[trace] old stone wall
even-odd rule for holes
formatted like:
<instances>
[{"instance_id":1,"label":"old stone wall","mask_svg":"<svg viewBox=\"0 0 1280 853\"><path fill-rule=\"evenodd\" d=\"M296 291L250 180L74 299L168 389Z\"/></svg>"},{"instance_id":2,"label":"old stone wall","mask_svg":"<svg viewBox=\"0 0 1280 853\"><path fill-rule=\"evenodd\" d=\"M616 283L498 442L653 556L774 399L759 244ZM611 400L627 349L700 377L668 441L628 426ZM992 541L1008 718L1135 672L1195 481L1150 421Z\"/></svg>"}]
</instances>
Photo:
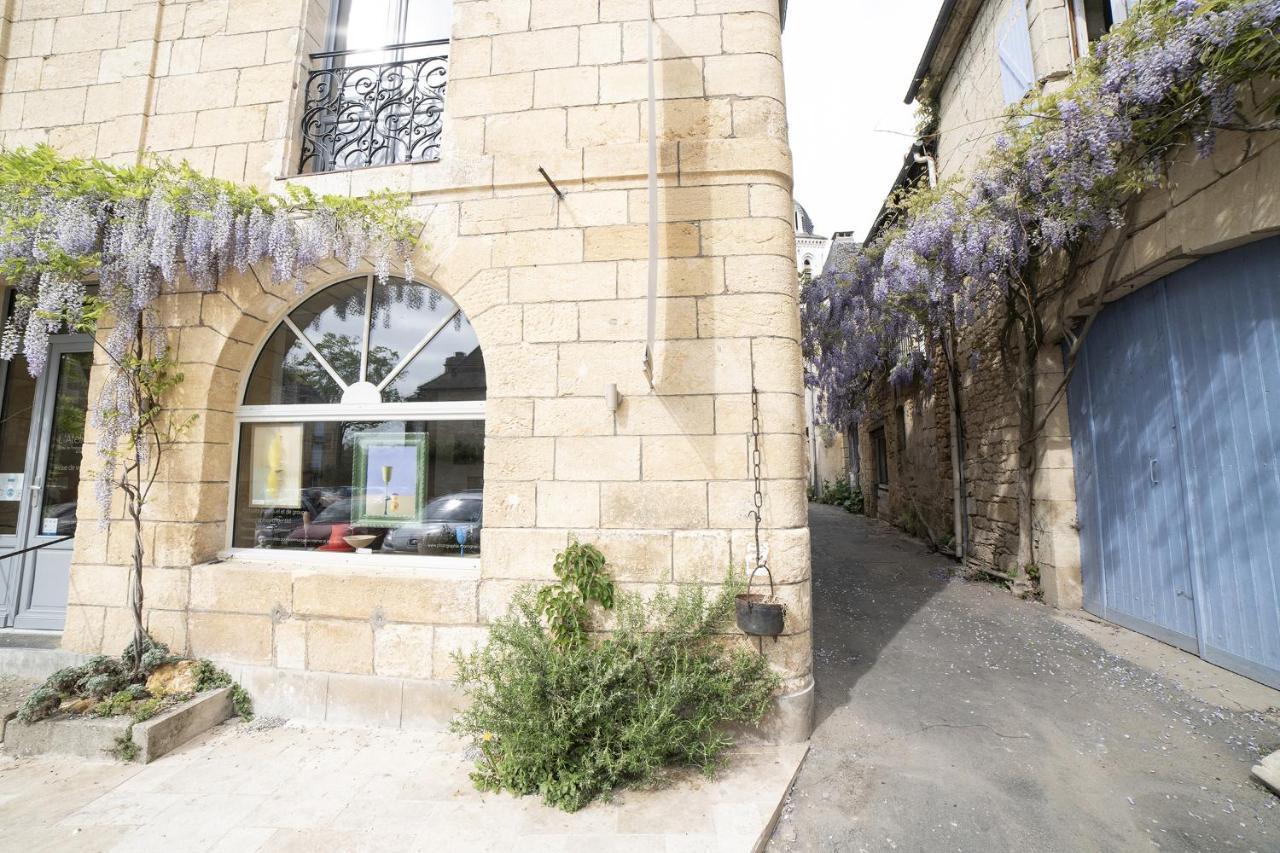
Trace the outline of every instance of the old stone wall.
<instances>
[{"instance_id":1,"label":"old stone wall","mask_svg":"<svg viewBox=\"0 0 1280 853\"><path fill-rule=\"evenodd\" d=\"M1278 233L1280 222L1280 133L1223 133L1211 157L1200 160L1191 146L1173 164L1163 185L1144 194L1138 208L1138 231L1118 250L1121 256L1111 281L1103 281L1105 268L1118 236L1112 235L1088 251L1077 276L1043 315L1049 337L1036 365L1036 417L1045 424L1036 445L1032 544L1047 602L1074 609L1083 601L1074 470L1065 397L1049 410L1065 374L1061 351L1062 321L1077 323L1099 304L1113 301L1207 255ZM957 361L966 366L973 350L982 355L974 368L963 370L960 403L965 441L965 500L970 539L968 562L1006 574L1017 570L1018 414L1009 368L999 350L1001 314L996 310L962 332ZM938 162L942 179L964 176L988 149L1004 107L1000 95L994 31L1007 12L1006 0L986 3L938 94ZM892 417L901 400L881 386L870 417L860 430L864 490L868 496L868 513L903 524L901 489L906 488L917 503L950 510L950 483L939 476L935 482L909 464L910 455L898 451ZM1036 70L1041 86L1060 85L1070 68L1070 41L1063 4L1048 0L1028 6ZM869 431L884 424L891 462L890 487L877 502ZM943 407L935 415L936 462L940 476L949 463L944 447L950 432ZM1253 115L1275 84L1258 82L1243 94L1243 113ZM907 397L916 407L931 397L945 407L944 389L916 389ZM894 484L894 471L905 463L909 472Z\"/></svg>"},{"instance_id":2,"label":"old stone wall","mask_svg":"<svg viewBox=\"0 0 1280 853\"><path fill-rule=\"evenodd\" d=\"M999 128L1004 109L996 42L1000 23L1007 12L1008 3L1022 0L988 0L982 7L964 44L957 55L951 70L933 95L938 125L936 148L938 175L942 179L969 172L973 166L990 147Z\"/></svg>"},{"instance_id":3,"label":"old stone wall","mask_svg":"<svg viewBox=\"0 0 1280 853\"><path fill-rule=\"evenodd\" d=\"M940 546L950 538L953 528L949 417L949 402L945 384L940 380L928 385L919 382L905 389L895 389L883 379L876 386L868 402L867 414L859 424L860 482L867 514L903 528ZM884 429L888 466L888 486L877 484L876 449L871 435L877 429ZM936 376L942 377L940 353L932 353Z\"/></svg>"},{"instance_id":4,"label":"old stone wall","mask_svg":"<svg viewBox=\"0 0 1280 853\"><path fill-rule=\"evenodd\" d=\"M764 534L780 597L789 604L786 634L763 648L794 694L811 685L806 475L791 183L777 0L657 0L660 270L654 386L642 373L647 257L645 4L618 0L459 0L455 4L441 160L296 177L300 91L311 52L321 46L327 5L299 0L198 0L152 4L90 0L11 3L7 6L0 126L6 146L47 140L64 151L132 162L146 150L188 160L199 170L277 190L288 179L325 193L407 192L424 229L415 264L419 277L454 298L477 329L487 368L484 547L479 566L450 572L406 571L391 565L308 566L305 553L266 563L225 554L234 421L245 374L262 339L294 303L351 272L328 264L308 275L303 294L271 285L263 274L231 277L214 295L187 290L164 296L163 313L186 377L173 405L201 419L166 471L148 528L148 617L151 630L177 648L242 667L265 695L331 697L402 690L401 680L449 678L449 652L477 643L520 583L551 578L551 557L574 536L599 544L624 587L644 591L675 582L718 583L728 568L752 562L748 446L752 386L760 391L764 477ZM124 528L98 531L86 481L64 646L81 650L116 649L126 638ZM622 406L610 413L603 392L617 384ZM544 167L567 196L558 200L537 171ZM282 687L285 670L302 679Z\"/></svg>"}]
</instances>

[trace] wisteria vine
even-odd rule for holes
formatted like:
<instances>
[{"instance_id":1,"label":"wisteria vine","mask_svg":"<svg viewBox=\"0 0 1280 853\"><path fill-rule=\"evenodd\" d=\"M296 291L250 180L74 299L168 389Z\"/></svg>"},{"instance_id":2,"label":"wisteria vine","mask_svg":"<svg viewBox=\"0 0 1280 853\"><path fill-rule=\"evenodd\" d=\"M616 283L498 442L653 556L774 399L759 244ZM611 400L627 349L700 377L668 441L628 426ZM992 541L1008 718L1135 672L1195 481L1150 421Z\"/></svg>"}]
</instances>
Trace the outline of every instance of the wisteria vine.
<instances>
[{"instance_id":1,"label":"wisteria vine","mask_svg":"<svg viewBox=\"0 0 1280 853\"><path fill-rule=\"evenodd\" d=\"M921 348L903 343L935 339L952 323L963 329L998 304L1030 303L1031 283L1053 257L1071 256L1111 231L1123 229L1130 200L1162 181L1171 157L1190 142L1207 157L1220 130L1280 129L1275 120L1251 125L1240 115L1242 90L1250 83L1280 78L1280 0L1144 0L1125 23L1112 30L1078 66L1071 84L1057 93L1036 95L1012 110L992 149L966 181L918 189L902 201L898 224L869 245L846 256L802 291L802 314L809 383L819 390L830 423L846 425L860 415L872 380L886 371L898 386L929 376L930 362ZM1280 99L1274 95L1250 106L1254 113L1275 118Z\"/></svg>"},{"instance_id":2,"label":"wisteria vine","mask_svg":"<svg viewBox=\"0 0 1280 853\"><path fill-rule=\"evenodd\" d=\"M0 152L0 275L13 287L14 301L0 340L0 359L11 360L21 353L33 377L46 370L51 335L66 329L87 329L105 314L110 320L100 339L110 370L92 410L91 422L97 431L98 499L105 521L121 451L129 453L134 464L146 465L147 444L136 440L140 423L150 414L139 411L136 372L155 369L166 357L166 337L153 308L160 295L188 285L209 292L231 271L246 273L258 264L274 284L300 284L307 267L333 257L352 269L367 259L384 284L396 266L410 279L415 230L403 197L383 193L360 198L316 194L292 184L283 196L204 176L186 165L162 161L123 168L98 161L63 157L48 146ZM138 348L144 339L149 352L144 361Z\"/></svg>"}]
</instances>

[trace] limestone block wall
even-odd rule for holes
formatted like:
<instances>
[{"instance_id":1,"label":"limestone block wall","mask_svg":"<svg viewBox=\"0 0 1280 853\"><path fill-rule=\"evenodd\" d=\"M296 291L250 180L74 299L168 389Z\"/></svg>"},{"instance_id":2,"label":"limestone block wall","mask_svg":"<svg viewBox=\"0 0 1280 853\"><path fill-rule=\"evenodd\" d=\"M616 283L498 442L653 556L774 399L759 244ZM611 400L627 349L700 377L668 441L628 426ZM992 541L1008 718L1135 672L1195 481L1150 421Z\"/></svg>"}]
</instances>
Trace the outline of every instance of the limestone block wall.
<instances>
[{"instance_id":1,"label":"limestone block wall","mask_svg":"<svg viewBox=\"0 0 1280 853\"><path fill-rule=\"evenodd\" d=\"M963 46L957 55L950 72L937 88L932 89L938 126L936 150L938 172L940 179L967 172L989 147L998 128L1004 110L996 43L998 26L1007 13L1008 3L1022 0L988 0L982 7Z\"/></svg>"},{"instance_id":2,"label":"limestone block wall","mask_svg":"<svg viewBox=\"0 0 1280 853\"><path fill-rule=\"evenodd\" d=\"M324 697L351 676L389 683L450 677L449 652L477 643L518 584L551 578L551 558L572 536L599 544L624 586L641 591L676 582L718 583L728 569L754 560L749 516L753 487L747 463L751 388L759 389L763 429L764 541L789 614L786 635L763 648L794 694L811 686L805 448L791 185L777 0L657 0L660 292L653 387L642 373L648 220L645 3L608 0L459 0L454 5L448 91L440 161L296 176L300 90L311 52L322 46L327 6L313 0L199 0L145 4L117 1L115 11L87 12L96 2L9 3L7 7L0 123L6 145L46 140L66 151L128 161L154 150L210 173L279 190L287 179L326 193L407 192L424 227L415 265L418 277L454 298L477 329L487 368L484 547L479 565L441 573L399 570L393 565L309 566L303 553L271 563L216 559L225 548L234 415L255 349L287 310L311 292L353 274L333 263L311 272L301 293L272 285L263 272L227 279L213 295L184 290L164 296L162 310L186 378L172 405L200 419L166 471L148 532L148 624L173 646L256 671L263 690L281 691L281 671L313 676L288 690ZM86 478L64 646L112 650L126 640L123 527L99 532ZM74 84L84 108L46 116L34 110L66 55L91 52ZM35 44L36 33L69 31L86 35ZM603 392L616 383L622 405L610 413ZM567 194L558 200L537 171L541 166ZM112 92L111 116L100 116L99 99Z\"/></svg>"},{"instance_id":3,"label":"limestone block wall","mask_svg":"<svg viewBox=\"0 0 1280 853\"><path fill-rule=\"evenodd\" d=\"M298 0L197 0L193 2L135 2L131 0L7 1L0 50L4 68L0 110L0 141L7 148L47 141L65 153L130 164L144 151L185 159L204 173L263 186L284 173L274 154L290 136L294 88L303 53L321 48L315 38L327 17L327 3Z\"/></svg>"},{"instance_id":4,"label":"limestone block wall","mask_svg":"<svg viewBox=\"0 0 1280 853\"><path fill-rule=\"evenodd\" d=\"M834 427L824 424L815 424L815 434L809 444L810 461L816 477L815 488L820 490L825 483L835 484L848 478L849 470L845 434Z\"/></svg>"},{"instance_id":5,"label":"limestone block wall","mask_svg":"<svg viewBox=\"0 0 1280 853\"><path fill-rule=\"evenodd\" d=\"M981 7L949 71L938 85L927 85L921 95L934 101L938 123L936 146L939 176L943 178L968 173L994 143L1007 108L1002 93L998 48L1001 29L1014 3L1025 3L1036 77L1041 85L1063 78L1072 68L1072 45L1068 13L1070 0L987 0Z\"/></svg>"}]
</instances>

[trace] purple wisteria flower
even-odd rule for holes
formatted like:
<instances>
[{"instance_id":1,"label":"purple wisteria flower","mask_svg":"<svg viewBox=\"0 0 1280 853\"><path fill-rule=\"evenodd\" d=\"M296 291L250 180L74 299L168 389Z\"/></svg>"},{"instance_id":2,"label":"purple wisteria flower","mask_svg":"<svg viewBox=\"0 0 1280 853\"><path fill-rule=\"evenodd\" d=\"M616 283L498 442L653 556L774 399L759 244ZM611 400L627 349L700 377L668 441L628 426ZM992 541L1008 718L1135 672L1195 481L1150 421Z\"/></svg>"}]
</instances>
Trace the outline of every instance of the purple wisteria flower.
<instances>
[{"instance_id":1,"label":"purple wisteria flower","mask_svg":"<svg viewBox=\"0 0 1280 853\"><path fill-rule=\"evenodd\" d=\"M1 175L0 216L7 224L0 236L0 262L15 292L14 307L0 335L0 358L10 360L21 354L31 375L40 375L47 367L50 336L82 321L87 297L83 280L96 272L99 297L112 320L98 340L110 366L91 417L98 434L98 495L105 519L117 467L116 455L140 420L126 366L137 354L138 340L144 341L150 357L163 358L168 344L165 330L158 321L154 304L161 295L184 287L183 276L201 290L211 291L233 267L244 274L256 265L269 265L274 283L299 282L303 268L332 257L353 265L367 259L385 284L394 263L411 272L409 258L414 246L397 218L344 202L336 204L301 191L286 198L242 191L232 185L200 177L188 169L161 164L150 170L117 170L104 164L60 161L50 148L4 154L15 162L6 175L47 174L72 176L43 184ZM75 184L89 171L96 171L92 180Z\"/></svg>"},{"instance_id":2,"label":"purple wisteria flower","mask_svg":"<svg viewBox=\"0 0 1280 853\"><path fill-rule=\"evenodd\" d=\"M830 259L826 270L803 289L801 305L808 384L817 389L829 422L844 425L859 415L863 390L886 371L895 386L926 378L931 363L917 347L904 354L903 341L930 340L951 321L962 327L979 319L1029 273L1033 261L1048 253L1068 251L1124 225L1123 209L1132 193L1159 182L1166 160L1182 141L1192 141L1202 156L1211 152L1218 128L1231 124L1237 110L1239 84L1280 65L1280 0L1252 0L1212 7L1193 0L1148 0L1135 8L1128 21L1100 40L1074 83L1062 94L1041 96L1024 117L1015 115L963 187L945 186L930 204L915 207L895 229L860 251ZM1236 60L1229 49L1245 39L1254 49Z\"/></svg>"}]
</instances>

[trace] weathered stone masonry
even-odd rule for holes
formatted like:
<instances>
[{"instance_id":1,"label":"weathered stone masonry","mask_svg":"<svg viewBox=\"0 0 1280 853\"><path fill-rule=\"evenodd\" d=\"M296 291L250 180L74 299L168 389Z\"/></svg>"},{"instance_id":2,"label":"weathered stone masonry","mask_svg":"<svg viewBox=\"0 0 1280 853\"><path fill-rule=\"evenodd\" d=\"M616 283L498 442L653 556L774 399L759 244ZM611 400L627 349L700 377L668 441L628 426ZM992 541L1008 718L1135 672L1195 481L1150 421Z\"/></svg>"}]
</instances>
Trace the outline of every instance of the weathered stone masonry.
<instances>
[{"instance_id":1,"label":"weathered stone masonry","mask_svg":"<svg viewBox=\"0 0 1280 853\"><path fill-rule=\"evenodd\" d=\"M200 420L165 472L161 495L148 509L147 619L150 630L172 646L232 665L266 709L392 724L437 721L449 701L450 653L477 643L518 584L550 576L551 558L573 536L600 544L624 586L645 591L672 582L714 583L752 557L747 446L752 385L760 389L764 438L765 542L789 614L786 635L763 647L802 707L810 693L809 560L791 184L777 0L657 0L660 280L654 388L642 374L647 252L645 2L626 0L460 0L455 4L441 160L296 177L300 91L310 52L323 49L328 9L320 0L201 0L153 3L106 0L9 0L5 7L0 139L8 147L48 141L64 152L126 163L153 151L218 176L278 190L286 178L325 193L408 192L423 229L417 276L454 298L477 329L487 369L484 550L479 566L429 572L379 564L309 566L303 553L268 562L216 558L226 547L234 417L246 372L268 330L301 298L351 274L335 265L313 271L300 295L253 275L227 279L216 294L184 290L163 297L163 316L186 378L174 402ZM88 477L84 481L64 647L113 650L127 639L124 529L97 530ZM607 383L616 383L623 399L616 414L602 400ZM560 202L542 180L541 166L567 194ZM787 733L792 738L808 734L803 712Z\"/></svg>"}]
</instances>

